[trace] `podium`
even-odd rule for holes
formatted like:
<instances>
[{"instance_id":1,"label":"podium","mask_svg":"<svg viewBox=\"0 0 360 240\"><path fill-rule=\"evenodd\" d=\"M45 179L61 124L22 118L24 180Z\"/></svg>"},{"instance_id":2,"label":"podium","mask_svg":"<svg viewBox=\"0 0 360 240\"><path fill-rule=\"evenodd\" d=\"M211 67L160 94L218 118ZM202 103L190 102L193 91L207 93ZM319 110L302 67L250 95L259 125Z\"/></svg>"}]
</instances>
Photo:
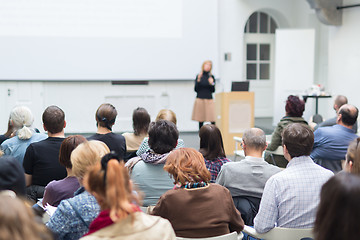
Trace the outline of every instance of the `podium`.
<instances>
[{"instance_id":1,"label":"podium","mask_svg":"<svg viewBox=\"0 0 360 240\"><path fill-rule=\"evenodd\" d=\"M225 152L228 155L233 155L235 148L235 142L233 139L234 136L242 137L245 130L254 127L254 92L223 92L215 94L216 125L220 130L222 134Z\"/></svg>"}]
</instances>

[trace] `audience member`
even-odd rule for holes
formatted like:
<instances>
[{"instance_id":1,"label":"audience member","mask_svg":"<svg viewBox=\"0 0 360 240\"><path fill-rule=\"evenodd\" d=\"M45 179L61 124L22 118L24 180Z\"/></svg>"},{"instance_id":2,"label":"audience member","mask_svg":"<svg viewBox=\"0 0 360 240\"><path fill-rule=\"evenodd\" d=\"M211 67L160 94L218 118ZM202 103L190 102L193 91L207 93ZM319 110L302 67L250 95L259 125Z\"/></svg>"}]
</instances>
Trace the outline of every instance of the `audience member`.
<instances>
[{"instance_id":1,"label":"audience member","mask_svg":"<svg viewBox=\"0 0 360 240\"><path fill-rule=\"evenodd\" d=\"M73 135L66 138L62 143L60 149L59 156L59 160L60 164L66 168L67 173L67 177L61 180L56 181L56 180L52 181L46 186L42 203L44 207L47 204L57 207L62 200L70 198L74 196L74 192L80 187L78 180L72 172L72 166L70 158L72 151L81 143L87 141L84 137L80 135Z\"/></svg>"},{"instance_id":2,"label":"audience member","mask_svg":"<svg viewBox=\"0 0 360 240\"><path fill-rule=\"evenodd\" d=\"M346 158L344 165L344 171L360 175L360 148L358 147L359 145L360 139L358 136L358 138L354 140L350 143L347 151Z\"/></svg>"},{"instance_id":3,"label":"audience member","mask_svg":"<svg viewBox=\"0 0 360 240\"><path fill-rule=\"evenodd\" d=\"M356 121L358 116L358 110L354 105L344 104L339 110L337 121L337 124L333 126L319 128L314 132L315 136L315 140L313 149L311 154L311 158L317 163L322 166L333 171L333 172L337 172L342 169L342 165L341 160L345 160L345 155L350 142L359 137L353 132L352 128Z\"/></svg>"},{"instance_id":4,"label":"audience member","mask_svg":"<svg viewBox=\"0 0 360 240\"><path fill-rule=\"evenodd\" d=\"M314 130L316 130L320 127L332 126L337 124L337 115L339 111L340 107L348 103L348 99L345 97L347 96L339 95L335 97L333 108L335 110L336 114L336 116L327 120L326 120L321 123L320 123L314 127ZM355 133L357 132L357 121L356 121L352 128Z\"/></svg>"},{"instance_id":5,"label":"audience member","mask_svg":"<svg viewBox=\"0 0 360 240\"><path fill-rule=\"evenodd\" d=\"M266 181L273 175L281 171L281 169L264 161L262 155L267 146L266 139L264 131L258 128L252 128L244 131L242 146L245 154L245 158L239 162L231 162L223 165L219 174L216 180L217 183L229 189L234 201L235 205L240 212L246 225L253 225L253 219L258 212L260 200L262 196Z\"/></svg>"},{"instance_id":6,"label":"audience member","mask_svg":"<svg viewBox=\"0 0 360 240\"><path fill-rule=\"evenodd\" d=\"M341 172L330 179L322 188L320 198L320 202L317 213L314 230L315 239L318 240L355 240L359 239L360 233L359 223L360 215L360 210L359 206L360 198L360 179L358 175L354 175L350 173Z\"/></svg>"},{"instance_id":7,"label":"audience member","mask_svg":"<svg viewBox=\"0 0 360 240\"><path fill-rule=\"evenodd\" d=\"M10 190L16 193L16 195L24 198L26 196L26 192L25 181L24 171L21 165L16 161L14 157L8 156L2 156L0 159L0 191L3 190Z\"/></svg>"},{"instance_id":8,"label":"audience member","mask_svg":"<svg viewBox=\"0 0 360 240\"><path fill-rule=\"evenodd\" d=\"M288 125L294 123L299 123L308 126L307 122L302 118L303 113L305 109L305 103L296 96L290 95L287 99L285 107L285 111L286 113L284 117L280 121L274 131L272 135L271 141L266 149L270 151L274 151L282 144L282 139L281 135L284 128ZM289 163L284 157L276 155L274 157L277 166L284 168ZM269 156L267 156L266 159L269 163L270 161Z\"/></svg>"},{"instance_id":9,"label":"audience member","mask_svg":"<svg viewBox=\"0 0 360 240\"><path fill-rule=\"evenodd\" d=\"M176 126L177 122L176 115L172 110L167 109L163 109L161 110L160 110L157 116L155 121L162 120L166 120L171 122L175 124ZM137 150L136 155L139 156L144 153L148 151L150 148L148 141L148 137L145 137L140 145L139 149ZM183 147L184 147L184 142L183 140L179 138L177 141L176 149Z\"/></svg>"},{"instance_id":10,"label":"audience member","mask_svg":"<svg viewBox=\"0 0 360 240\"><path fill-rule=\"evenodd\" d=\"M124 165L123 161L119 162L119 159L115 159L113 153L103 156L102 160L89 170L84 179L84 183L86 190L94 195L101 209L99 216L91 223L88 234L81 239L87 240L114 239L128 240L135 239L176 239L174 232L170 223L166 220L159 217L151 216L142 212L136 204L138 196L133 193L128 173Z\"/></svg>"},{"instance_id":11,"label":"audience member","mask_svg":"<svg viewBox=\"0 0 360 240\"><path fill-rule=\"evenodd\" d=\"M9 194L5 192L0 192L0 240L41 240L50 240L54 238L51 233L43 224L36 222L34 214L31 208L26 205L23 201L13 195Z\"/></svg>"},{"instance_id":12,"label":"audience member","mask_svg":"<svg viewBox=\"0 0 360 240\"><path fill-rule=\"evenodd\" d=\"M188 148L181 148L172 152L169 156L165 164L164 168L172 177L176 186L173 190L169 190L162 196L153 210L152 214L160 216L169 220L175 230L176 236L181 237L201 238L218 236L235 231L239 232L244 228L244 223L239 212L235 207L229 191L224 187L217 184L209 184L211 177L210 173L206 168L202 155L194 149Z\"/></svg>"},{"instance_id":13,"label":"audience member","mask_svg":"<svg viewBox=\"0 0 360 240\"><path fill-rule=\"evenodd\" d=\"M80 187L74 194L75 197L61 201L54 213L47 224L47 227L56 235L58 240L74 240L79 238L89 231L89 225L98 215L100 211L100 208L95 199L91 194L86 191L84 187ZM78 179L80 184L83 185L83 180L88 168L95 165L100 162L102 156L109 153L109 149L105 143L99 141L93 140L88 142L84 142L74 149L71 155L71 160L73 173Z\"/></svg>"},{"instance_id":14,"label":"audience member","mask_svg":"<svg viewBox=\"0 0 360 240\"><path fill-rule=\"evenodd\" d=\"M14 133L13 126L11 124L10 118L8 121L8 127L6 132L2 135L0 135L0 144L1 144L6 140L12 137L13 137L13 131Z\"/></svg>"},{"instance_id":15,"label":"audience member","mask_svg":"<svg viewBox=\"0 0 360 240\"><path fill-rule=\"evenodd\" d=\"M5 155L9 155L15 157L17 161L21 164L23 163L24 156L27 148L31 143L40 141L46 139L47 136L44 134L37 133L31 127L33 123L34 119L30 109L25 106L18 106L13 109L10 114L10 120L13 131L14 137L11 138L5 141L1 144L1 148Z\"/></svg>"},{"instance_id":16,"label":"audience member","mask_svg":"<svg viewBox=\"0 0 360 240\"><path fill-rule=\"evenodd\" d=\"M200 147L199 152L203 155L207 169L211 172L211 178L210 182L215 183L217 175L220 171L222 165L231 161L226 158L221 132L216 126L211 124L206 124L208 125L203 125L200 129L199 133L200 141Z\"/></svg>"},{"instance_id":17,"label":"audience member","mask_svg":"<svg viewBox=\"0 0 360 240\"><path fill-rule=\"evenodd\" d=\"M98 140L103 142L109 147L110 151L114 151L118 154L120 158L124 159L126 152L126 145L124 136L120 134L116 134L112 132L112 128L115 122L117 115L117 111L114 106L108 103L105 103L100 105L96 112L95 117L97 124L97 132L93 135L88 138L88 140Z\"/></svg>"},{"instance_id":18,"label":"audience member","mask_svg":"<svg viewBox=\"0 0 360 240\"><path fill-rule=\"evenodd\" d=\"M287 126L283 131L282 136L282 140L285 158L289 161L286 169L270 177L266 183L260 205L259 211L254 220L254 226L257 232L262 233L267 232L276 226L290 228L309 228L313 227L316 212L319 201L320 191L322 186L334 173L314 163L309 156L314 143L314 134L305 124L295 123Z\"/></svg>"},{"instance_id":19,"label":"audience member","mask_svg":"<svg viewBox=\"0 0 360 240\"><path fill-rule=\"evenodd\" d=\"M133 128L134 132L132 133L127 132L122 134L125 138L126 142L126 146L127 152L125 159L126 160L136 156L136 152L139 148L140 145L144 138L148 136L148 129L150 122L150 116L146 110L146 109L139 107L133 111L132 119L133 121Z\"/></svg>"},{"instance_id":20,"label":"audience member","mask_svg":"<svg viewBox=\"0 0 360 240\"><path fill-rule=\"evenodd\" d=\"M59 156L59 151L61 144L65 137L64 134L64 128L66 127L65 114L58 106L48 106L45 110L42 116L44 129L48 134L48 138L39 142L31 143L27 149L24 157L23 166L25 170L25 177L27 189L27 196L36 202L38 198L42 198L44 193L45 187L50 181L62 179L66 177L66 171L65 167L61 166L58 160Z\"/></svg>"},{"instance_id":21,"label":"audience member","mask_svg":"<svg viewBox=\"0 0 360 240\"><path fill-rule=\"evenodd\" d=\"M163 120L159 120L156 122L151 122L149 129L149 144L151 149L139 157L135 157L129 160L126 165L129 169L131 174L131 178L139 189L145 194L143 206L155 205L162 194L174 187L172 181L169 177L167 172L163 170L164 165L167 160L170 151L175 148L179 134L175 124L169 121Z\"/></svg>"}]
</instances>

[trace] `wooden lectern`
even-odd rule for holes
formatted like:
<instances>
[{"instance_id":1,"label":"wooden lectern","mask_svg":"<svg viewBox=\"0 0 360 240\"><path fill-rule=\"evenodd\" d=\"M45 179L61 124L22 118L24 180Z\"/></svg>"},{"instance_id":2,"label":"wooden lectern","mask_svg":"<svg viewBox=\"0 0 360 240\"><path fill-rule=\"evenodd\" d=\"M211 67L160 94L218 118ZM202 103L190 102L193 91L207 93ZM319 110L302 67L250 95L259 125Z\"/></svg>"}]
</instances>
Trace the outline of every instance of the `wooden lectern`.
<instances>
[{"instance_id":1,"label":"wooden lectern","mask_svg":"<svg viewBox=\"0 0 360 240\"><path fill-rule=\"evenodd\" d=\"M220 129L222 134L225 151L226 155L233 155L235 148L235 142L233 139L234 136L242 137L243 134L246 129L254 127L254 92L223 92L215 95L216 121L216 126Z\"/></svg>"}]
</instances>

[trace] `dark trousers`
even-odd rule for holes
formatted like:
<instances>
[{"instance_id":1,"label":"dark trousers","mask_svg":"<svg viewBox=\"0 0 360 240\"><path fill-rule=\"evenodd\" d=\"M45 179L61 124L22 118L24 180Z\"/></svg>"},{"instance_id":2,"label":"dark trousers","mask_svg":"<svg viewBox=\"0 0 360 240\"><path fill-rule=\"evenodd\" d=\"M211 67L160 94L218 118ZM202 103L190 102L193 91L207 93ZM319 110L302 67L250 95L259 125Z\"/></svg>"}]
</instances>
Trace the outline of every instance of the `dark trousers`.
<instances>
[{"instance_id":1,"label":"dark trousers","mask_svg":"<svg viewBox=\"0 0 360 240\"><path fill-rule=\"evenodd\" d=\"M28 199L34 201L35 203L37 202L39 198L43 198L44 193L45 189L45 187L43 186L36 185L32 185L26 188L26 194Z\"/></svg>"}]
</instances>

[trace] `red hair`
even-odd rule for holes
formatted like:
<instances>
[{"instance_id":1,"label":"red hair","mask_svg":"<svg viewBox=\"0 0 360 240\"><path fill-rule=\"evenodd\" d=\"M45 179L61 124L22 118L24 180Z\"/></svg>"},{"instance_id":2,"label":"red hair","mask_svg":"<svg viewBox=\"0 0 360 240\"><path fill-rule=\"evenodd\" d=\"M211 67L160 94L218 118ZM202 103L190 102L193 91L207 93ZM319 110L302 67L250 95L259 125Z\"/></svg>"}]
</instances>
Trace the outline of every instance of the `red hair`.
<instances>
[{"instance_id":1,"label":"red hair","mask_svg":"<svg viewBox=\"0 0 360 240\"><path fill-rule=\"evenodd\" d=\"M184 185L189 182L190 183L201 182L199 181L209 182L211 178L210 173L206 167L205 163L204 158L201 153L200 153L194 149L190 148L180 148L170 153L165 163L164 170L168 172L172 175L175 184L180 183Z\"/></svg>"},{"instance_id":2,"label":"red hair","mask_svg":"<svg viewBox=\"0 0 360 240\"><path fill-rule=\"evenodd\" d=\"M131 202L138 201L136 197L132 193L132 191L129 174L125 167L123 162L119 162L115 159L112 159L107 163L106 178L104 182L104 177L105 171L101 169L101 163L99 162L88 171L84 178L84 186L87 191L95 195L101 208L110 210L110 218L115 222L122 219L126 218L129 214L132 215L136 210Z\"/></svg>"}]
</instances>

